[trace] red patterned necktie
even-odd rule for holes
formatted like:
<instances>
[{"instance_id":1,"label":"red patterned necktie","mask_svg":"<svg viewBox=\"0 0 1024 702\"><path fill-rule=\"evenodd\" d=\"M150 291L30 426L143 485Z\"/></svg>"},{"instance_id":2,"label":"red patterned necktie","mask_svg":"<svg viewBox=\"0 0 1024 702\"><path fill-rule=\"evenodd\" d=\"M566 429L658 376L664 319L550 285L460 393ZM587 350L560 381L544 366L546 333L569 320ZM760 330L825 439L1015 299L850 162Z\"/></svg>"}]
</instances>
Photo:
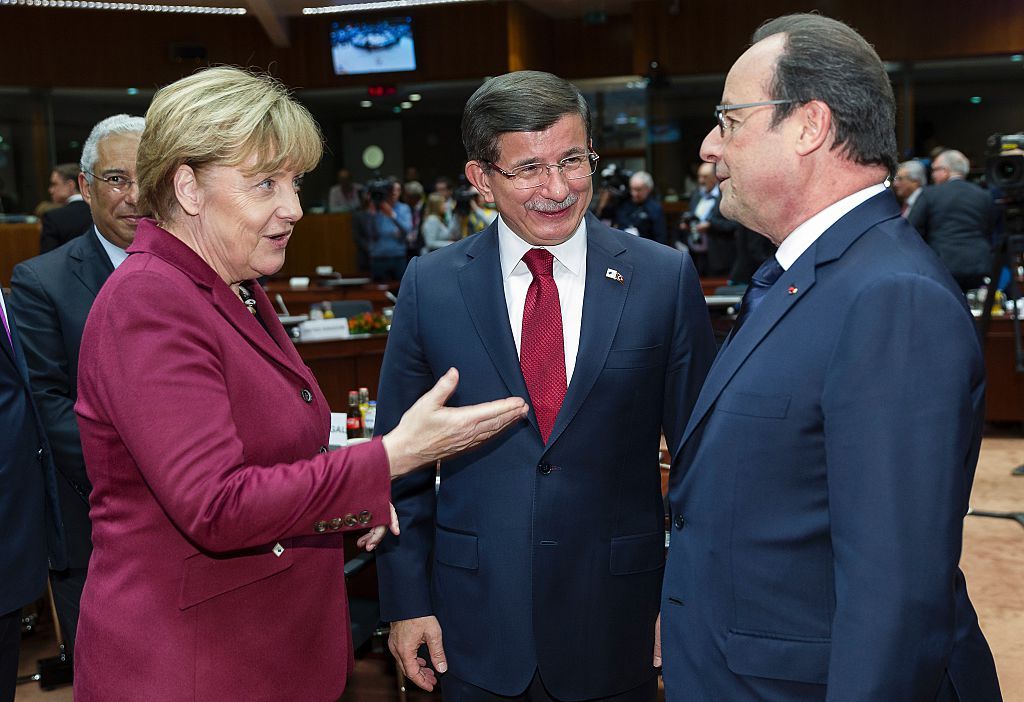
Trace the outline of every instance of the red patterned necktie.
<instances>
[{"instance_id":1,"label":"red patterned necktie","mask_svg":"<svg viewBox=\"0 0 1024 702\"><path fill-rule=\"evenodd\" d=\"M553 255L545 249L531 249L522 257L533 277L525 298L520 351L520 364L543 440L547 442L567 389L562 321L558 291L553 275Z\"/></svg>"}]
</instances>

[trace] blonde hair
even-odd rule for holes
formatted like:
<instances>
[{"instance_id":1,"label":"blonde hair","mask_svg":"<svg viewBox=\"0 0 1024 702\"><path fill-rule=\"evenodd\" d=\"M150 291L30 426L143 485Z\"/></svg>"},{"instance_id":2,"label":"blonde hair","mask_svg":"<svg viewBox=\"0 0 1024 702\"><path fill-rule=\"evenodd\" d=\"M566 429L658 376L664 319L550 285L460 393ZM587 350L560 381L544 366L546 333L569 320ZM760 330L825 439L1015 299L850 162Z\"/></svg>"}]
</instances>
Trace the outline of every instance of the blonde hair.
<instances>
[{"instance_id":1,"label":"blonde hair","mask_svg":"<svg viewBox=\"0 0 1024 702\"><path fill-rule=\"evenodd\" d=\"M250 173L272 173L285 168L301 172L309 171L317 165L323 153L323 137L309 111L292 97L282 83L267 75L226 66L205 69L168 85L157 92L146 115L146 124L138 150L137 171L139 190L139 209L161 221L171 219L178 209L173 180L175 172L183 163L197 170L207 165L238 166L255 157Z\"/></svg>"},{"instance_id":2,"label":"blonde hair","mask_svg":"<svg viewBox=\"0 0 1024 702\"><path fill-rule=\"evenodd\" d=\"M424 217L434 214L444 219L445 207L445 199L438 193L434 192L427 196Z\"/></svg>"}]
</instances>

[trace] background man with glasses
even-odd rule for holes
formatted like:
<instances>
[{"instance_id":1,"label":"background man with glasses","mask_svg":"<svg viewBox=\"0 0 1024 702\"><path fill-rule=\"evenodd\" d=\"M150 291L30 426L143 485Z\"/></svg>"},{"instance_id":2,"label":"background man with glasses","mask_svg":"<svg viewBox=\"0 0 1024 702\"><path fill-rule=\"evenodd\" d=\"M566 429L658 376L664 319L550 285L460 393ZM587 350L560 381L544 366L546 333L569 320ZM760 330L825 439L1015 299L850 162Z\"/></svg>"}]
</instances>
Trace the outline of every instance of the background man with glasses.
<instances>
[{"instance_id":1,"label":"background man with glasses","mask_svg":"<svg viewBox=\"0 0 1024 702\"><path fill-rule=\"evenodd\" d=\"M958 568L965 514L981 438L985 369L969 309L956 283L904 218L895 195L882 184L895 167L894 96L884 67L872 47L849 26L819 14L785 16L765 23L727 75L718 122L702 143L701 158L714 163L722 192L721 213L764 235L780 248L752 278L737 322L703 387L674 459L682 475L669 489L673 522L661 612L667 701L994 702L1000 699L993 663Z\"/></svg>"},{"instance_id":2,"label":"background man with glasses","mask_svg":"<svg viewBox=\"0 0 1024 702\"><path fill-rule=\"evenodd\" d=\"M708 316L694 267L685 253L609 228L587 213L597 159L591 144L589 106L574 85L547 73L522 71L490 79L467 101L462 126L468 180L497 207L500 217L483 232L411 262L403 280L382 369L376 429L388 432L422 389L453 365L462 379L451 402L461 405L514 394L530 400L530 417L489 446L442 463L437 494L433 474L394 483L393 495L403 532L382 543L378 560L382 617L392 622L391 649L409 679L428 690L440 681L446 702L497 700L654 700L658 686L652 656L664 559L664 515L657 455L662 430L674 446L715 351ZM416 656L422 642L440 677Z\"/></svg>"},{"instance_id":3,"label":"background man with glasses","mask_svg":"<svg viewBox=\"0 0 1024 702\"><path fill-rule=\"evenodd\" d=\"M114 269L127 258L126 248L132 243L139 215L135 205L138 191L135 181L137 149L145 123L143 118L120 114L105 119L94 126L83 147L79 187L92 212L93 228L52 251L18 264L12 273L10 306L18 320L33 393L57 468L61 512L68 540L68 569L51 572L51 584L68 655L73 654L81 596L91 549L91 526L88 515L91 484L86 473L76 418L73 410L77 395L79 348L87 316L99 290Z\"/></svg>"}]
</instances>

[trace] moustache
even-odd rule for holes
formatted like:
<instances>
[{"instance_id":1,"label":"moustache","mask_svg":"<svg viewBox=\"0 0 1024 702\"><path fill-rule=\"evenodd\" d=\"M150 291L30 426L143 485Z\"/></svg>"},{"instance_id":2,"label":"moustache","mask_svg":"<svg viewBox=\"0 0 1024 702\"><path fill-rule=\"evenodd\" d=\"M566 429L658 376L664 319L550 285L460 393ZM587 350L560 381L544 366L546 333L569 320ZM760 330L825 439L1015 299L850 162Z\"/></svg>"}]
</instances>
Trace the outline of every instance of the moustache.
<instances>
[{"instance_id":1,"label":"moustache","mask_svg":"<svg viewBox=\"0 0 1024 702\"><path fill-rule=\"evenodd\" d=\"M555 212L563 210L574 205L579 199L578 193L569 193L567 197L562 202L554 202L547 200L531 201L525 204L526 209L543 212Z\"/></svg>"}]
</instances>

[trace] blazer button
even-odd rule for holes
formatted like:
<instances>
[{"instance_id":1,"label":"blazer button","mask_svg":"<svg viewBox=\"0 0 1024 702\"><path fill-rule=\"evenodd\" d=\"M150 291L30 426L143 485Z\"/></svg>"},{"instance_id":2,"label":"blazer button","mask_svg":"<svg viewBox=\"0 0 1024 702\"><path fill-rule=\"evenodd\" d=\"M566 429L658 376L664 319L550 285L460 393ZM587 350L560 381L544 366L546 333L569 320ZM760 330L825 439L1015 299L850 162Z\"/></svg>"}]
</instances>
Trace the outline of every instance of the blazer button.
<instances>
[{"instance_id":1,"label":"blazer button","mask_svg":"<svg viewBox=\"0 0 1024 702\"><path fill-rule=\"evenodd\" d=\"M357 526L358 522L357 517L353 514L350 513L345 515L344 520L344 524L349 527Z\"/></svg>"},{"instance_id":2,"label":"blazer button","mask_svg":"<svg viewBox=\"0 0 1024 702\"><path fill-rule=\"evenodd\" d=\"M364 510L359 513L357 517L358 522L363 525L367 524L371 521L372 517L371 512Z\"/></svg>"},{"instance_id":3,"label":"blazer button","mask_svg":"<svg viewBox=\"0 0 1024 702\"><path fill-rule=\"evenodd\" d=\"M310 390L304 387L299 394L306 403L312 403L313 396Z\"/></svg>"},{"instance_id":4,"label":"blazer button","mask_svg":"<svg viewBox=\"0 0 1024 702\"><path fill-rule=\"evenodd\" d=\"M319 449L319 453L324 454L328 453L328 448L325 446L321 446Z\"/></svg>"},{"instance_id":5,"label":"blazer button","mask_svg":"<svg viewBox=\"0 0 1024 702\"><path fill-rule=\"evenodd\" d=\"M682 515L676 515L674 519L674 525L677 530L683 529L685 525L685 521Z\"/></svg>"},{"instance_id":6,"label":"blazer button","mask_svg":"<svg viewBox=\"0 0 1024 702\"><path fill-rule=\"evenodd\" d=\"M340 529L342 525L342 520L339 516L331 520L329 525L331 530L336 531Z\"/></svg>"},{"instance_id":7,"label":"blazer button","mask_svg":"<svg viewBox=\"0 0 1024 702\"><path fill-rule=\"evenodd\" d=\"M44 457L44 449L40 447L37 451L37 460L42 461Z\"/></svg>"},{"instance_id":8,"label":"blazer button","mask_svg":"<svg viewBox=\"0 0 1024 702\"><path fill-rule=\"evenodd\" d=\"M552 468L550 464L546 463L542 463L538 465L538 469L541 474L546 475L550 474Z\"/></svg>"},{"instance_id":9,"label":"blazer button","mask_svg":"<svg viewBox=\"0 0 1024 702\"><path fill-rule=\"evenodd\" d=\"M328 526L327 522L323 520L318 520L314 525L314 530L318 533L323 533L327 530Z\"/></svg>"}]
</instances>

